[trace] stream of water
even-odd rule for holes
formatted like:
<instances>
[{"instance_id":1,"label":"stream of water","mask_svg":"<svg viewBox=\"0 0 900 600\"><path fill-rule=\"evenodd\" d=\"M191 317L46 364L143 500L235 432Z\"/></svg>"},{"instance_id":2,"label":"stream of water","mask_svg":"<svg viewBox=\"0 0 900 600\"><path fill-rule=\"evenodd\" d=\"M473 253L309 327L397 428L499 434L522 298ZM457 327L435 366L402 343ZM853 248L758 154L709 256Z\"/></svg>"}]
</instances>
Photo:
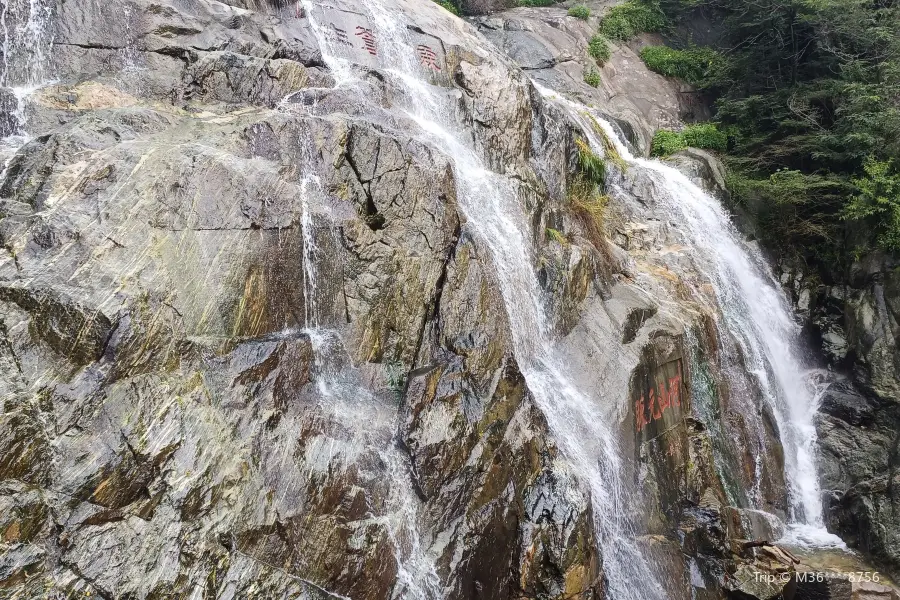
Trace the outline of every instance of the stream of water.
<instances>
[{"instance_id":1,"label":"stream of water","mask_svg":"<svg viewBox=\"0 0 900 600\"><path fill-rule=\"evenodd\" d=\"M629 166L652 178L663 192L655 197L659 214L670 215L669 223L675 223L682 242L690 251L693 265L713 287L720 317L728 333L740 346L745 362L742 368L756 379L776 419L785 458L785 475L790 505L787 542L811 546L843 546L843 541L826 531L815 459L817 439L814 418L823 387L821 371L808 368L802 359L803 346L800 339L800 325L794 317L788 298L774 277L769 265L756 247L746 243L720 202L702 189L676 168L662 162L633 156L613 126L594 110L563 98L555 92L536 84L542 94L564 106L583 129L596 152L605 153L604 145L584 118L586 114L599 125Z\"/></svg>"},{"instance_id":2,"label":"stream of water","mask_svg":"<svg viewBox=\"0 0 900 600\"><path fill-rule=\"evenodd\" d=\"M9 161L18 149L29 140L26 130L27 122L26 99L38 89L48 82L48 68L53 38L51 31L52 9L42 0L4 0L0 5L0 27L2 62L0 66L0 94L9 93L6 101L0 96L0 108L8 111L10 122L0 125L7 135L0 137L0 162L3 166L0 172L4 171ZM4 106L5 102L12 102L15 106Z\"/></svg>"},{"instance_id":3,"label":"stream of water","mask_svg":"<svg viewBox=\"0 0 900 600\"><path fill-rule=\"evenodd\" d=\"M603 551L604 569L611 596L619 600L663 600L667 595L635 541L636 531L627 516L626 489L621 479L624 469L615 435L598 416L598 400L578 388L566 362L556 349L544 311L543 295L536 277L525 210L514 182L492 171L451 119L453 112L445 90L429 84L424 70L418 62L405 17L401 11L390 11L378 0L366 2L381 55L391 57L382 70L406 96L405 104L409 117L421 127L420 137L453 160L457 179L457 196L469 229L490 252L510 323L517 362L561 449L580 480L590 493L597 535ZM323 50L323 58L338 78L338 85L353 86L358 76L315 18L313 2L303 1Z\"/></svg>"},{"instance_id":4,"label":"stream of water","mask_svg":"<svg viewBox=\"0 0 900 600\"><path fill-rule=\"evenodd\" d=\"M458 200L470 233L489 251L510 324L516 361L563 454L588 492L610 597L616 600L663 600L669 596L636 541L638 527L628 518L632 491L623 479L627 471L616 433L599 415L601 402L618 401L595 397L577 384L579 379L559 351L545 309L545 298L537 279L528 216L516 181L491 170L472 142L453 119L452 99L443 88L432 85L416 56L416 46L402 10L390 10L379 0L366 0L367 16L381 47L382 71L405 97L398 100L419 130L413 134L453 160ZM721 204L671 166L633 156L609 123L592 113L627 164L653 178L665 192L655 199L667 213L678 215L679 231L696 267L713 286L723 325L742 348L747 364L775 415L783 446L790 505L790 540L811 545L843 545L825 530L815 460L817 439L813 419L817 406L816 389L801 358L800 332L787 300L760 253L743 241ZM321 184L311 171L302 181L303 209L304 327L313 344L317 385L323 408L348 424L366 449L376 453L393 485L386 507L373 508L372 518L383 522L394 546L399 575L394 597L427 600L441 597L441 585L433 562L417 533L419 502L410 488L406 459L393 443L394 407L368 390L350 360L339 336L324 323L319 310L319 259L311 207L321 202ZM49 32L52 11L40 0L9 0L0 7L0 31L3 54L0 87L12 90L14 130L0 141L0 157L4 164L27 139L25 99L48 81L47 68L53 39ZM337 85L361 90L364 70L356 69L317 17L313 0L301 0ZM552 91L540 88L541 93L567 107L575 120L590 109L558 98ZM602 143L593 135L592 143L601 153ZM590 126L583 131L592 139Z\"/></svg>"},{"instance_id":5,"label":"stream of water","mask_svg":"<svg viewBox=\"0 0 900 600\"><path fill-rule=\"evenodd\" d=\"M628 493L621 476L624 464L614 433L598 417L598 400L576 386L577 379L557 353L544 312L544 300L535 273L526 214L514 182L490 170L466 137L459 133L444 91L428 83L426 72L418 64L404 15L375 0L367 3L370 19L383 56L392 57L381 68L405 94L408 114L418 124L425 139L454 161L459 199L468 227L490 251L513 333L516 359L557 441L581 481L589 489L611 597L621 600L651 600L667 597L634 540L636 532L624 509ZM748 365L776 419L785 453L785 469L790 507L790 539L812 545L840 545L840 541L825 530L815 463L816 432L813 421L818 399L800 355L799 330L788 302L759 252L744 243L721 204L669 165L632 156L609 123L594 115L629 166L645 171L664 191L656 201L677 218L685 246L691 249L693 261L713 287L725 327L741 347ZM351 85L358 76L318 23L314 25L323 48L327 49L325 60L339 76L339 84ZM313 4L306 0L308 14L313 15Z\"/></svg>"}]
</instances>

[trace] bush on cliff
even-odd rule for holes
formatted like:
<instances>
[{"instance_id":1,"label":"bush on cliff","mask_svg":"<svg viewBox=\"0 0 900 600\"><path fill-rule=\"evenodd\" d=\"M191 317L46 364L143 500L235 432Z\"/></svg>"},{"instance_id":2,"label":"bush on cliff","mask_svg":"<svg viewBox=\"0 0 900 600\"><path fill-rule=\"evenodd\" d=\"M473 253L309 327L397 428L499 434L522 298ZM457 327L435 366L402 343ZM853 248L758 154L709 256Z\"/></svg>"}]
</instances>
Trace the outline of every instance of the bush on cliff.
<instances>
[{"instance_id":1,"label":"bush on cliff","mask_svg":"<svg viewBox=\"0 0 900 600\"><path fill-rule=\"evenodd\" d=\"M688 82L698 87L705 87L714 83L717 75L724 67L724 56L710 48L694 47L683 50L679 50L663 46L646 46L641 50L640 55L642 59L651 70L665 76L678 78Z\"/></svg>"},{"instance_id":2,"label":"bush on cliff","mask_svg":"<svg viewBox=\"0 0 900 600\"><path fill-rule=\"evenodd\" d=\"M598 64L603 65L611 56L611 49L608 40L603 36L598 34L592 37L589 43L588 50L590 55Z\"/></svg>"},{"instance_id":3,"label":"bush on cliff","mask_svg":"<svg viewBox=\"0 0 900 600\"><path fill-rule=\"evenodd\" d=\"M583 5L577 5L572 7L568 11L568 15L582 20L587 20L590 16L591 13L589 8Z\"/></svg>"},{"instance_id":4,"label":"bush on cliff","mask_svg":"<svg viewBox=\"0 0 900 600\"><path fill-rule=\"evenodd\" d=\"M652 0L629 0L610 9L602 19L599 32L610 39L623 40L628 40L643 32L658 32L666 26L666 19L658 3Z\"/></svg>"},{"instance_id":5,"label":"bush on cliff","mask_svg":"<svg viewBox=\"0 0 900 600\"><path fill-rule=\"evenodd\" d=\"M703 123L686 127L683 131L677 132L666 130L657 130L652 142L651 155L662 157L668 156L686 148L691 147L720 152L726 152L728 144L728 138L726 134L718 129L714 123Z\"/></svg>"}]
</instances>

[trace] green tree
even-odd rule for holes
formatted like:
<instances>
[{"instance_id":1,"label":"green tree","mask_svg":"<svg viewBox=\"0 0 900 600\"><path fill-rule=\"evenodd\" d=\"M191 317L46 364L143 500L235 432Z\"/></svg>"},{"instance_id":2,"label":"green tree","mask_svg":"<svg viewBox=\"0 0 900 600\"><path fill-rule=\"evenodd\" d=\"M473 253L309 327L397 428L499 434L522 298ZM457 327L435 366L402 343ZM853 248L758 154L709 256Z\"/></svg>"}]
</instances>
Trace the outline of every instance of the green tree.
<instances>
[{"instance_id":1,"label":"green tree","mask_svg":"<svg viewBox=\"0 0 900 600\"><path fill-rule=\"evenodd\" d=\"M890 251L900 251L900 175L893 167L893 161L879 161L869 158L864 167L866 177L853 179L852 183L858 190L844 209L843 215L845 219L873 224L876 229L876 242L880 248Z\"/></svg>"}]
</instances>

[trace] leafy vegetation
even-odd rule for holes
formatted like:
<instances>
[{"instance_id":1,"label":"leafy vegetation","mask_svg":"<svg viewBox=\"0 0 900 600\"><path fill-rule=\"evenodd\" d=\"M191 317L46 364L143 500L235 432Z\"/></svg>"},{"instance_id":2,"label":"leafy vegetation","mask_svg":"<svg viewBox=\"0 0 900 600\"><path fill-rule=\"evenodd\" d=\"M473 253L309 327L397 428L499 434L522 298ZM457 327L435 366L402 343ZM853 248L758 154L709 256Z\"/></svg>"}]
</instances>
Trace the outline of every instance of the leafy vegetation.
<instances>
[{"instance_id":1,"label":"leafy vegetation","mask_svg":"<svg viewBox=\"0 0 900 600\"><path fill-rule=\"evenodd\" d=\"M882 162L869 158L864 167L866 177L854 178L851 183L858 190L845 207L843 215L845 219L864 222L869 221L875 222L877 227L875 233L878 246L893 251L900 251L900 172L893 167L893 160Z\"/></svg>"},{"instance_id":2,"label":"leafy vegetation","mask_svg":"<svg viewBox=\"0 0 900 600\"><path fill-rule=\"evenodd\" d=\"M679 78L699 87L704 88L715 84L716 76L725 66L725 60L723 55L710 48L694 47L682 50L675 49L664 46L646 46L641 51L640 56L650 69L665 76Z\"/></svg>"},{"instance_id":3,"label":"leafy vegetation","mask_svg":"<svg viewBox=\"0 0 900 600\"><path fill-rule=\"evenodd\" d=\"M681 78L700 86L715 102L718 130L728 132L727 164L732 198L759 223L758 231L770 245L788 255L803 259L832 279L839 277L853 259L873 250L900 252L900 2L895 0L660 0L663 11L682 35L681 50L645 48L641 56L657 72ZM696 22L716 23L714 38L704 31L696 31L693 39L703 39L707 47L693 47L690 25ZM669 134L659 142L660 153L676 142Z\"/></svg>"},{"instance_id":4,"label":"leafy vegetation","mask_svg":"<svg viewBox=\"0 0 900 600\"><path fill-rule=\"evenodd\" d=\"M602 19L599 32L610 39L623 40L628 40L643 32L658 32L666 26L666 18L657 0L630 0L622 4L612 7Z\"/></svg>"},{"instance_id":5,"label":"leafy vegetation","mask_svg":"<svg viewBox=\"0 0 900 600\"><path fill-rule=\"evenodd\" d=\"M550 228L546 228L546 232L549 239L554 241L564 246L569 246L569 241L562 232L556 229Z\"/></svg>"},{"instance_id":6,"label":"leafy vegetation","mask_svg":"<svg viewBox=\"0 0 900 600\"><path fill-rule=\"evenodd\" d=\"M585 83L593 87L598 87L601 82L601 78L599 73L593 67L585 71L584 78Z\"/></svg>"},{"instance_id":7,"label":"leafy vegetation","mask_svg":"<svg viewBox=\"0 0 900 600\"><path fill-rule=\"evenodd\" d=\"M522 7L543 7L552 6L562 0L517 0L515 5Z\"/></svg>"},{"instance_id":8,"label":"leafy vegetation","mask_svg":"<svg viewBox=\"0 0 900 600\"><path fill-rule=\"evenodd\" d=\"M651 152L652 156L668 156L686 148L691 147L722 152L727 150L728 138L713 122L687 126L683 131L677 132L666 130L657 131L652 142Z\"/></svg>"},{"instance_id":9,"label":"leafy vegetation","mask_svg":"<svg viewBox=\"0 0 900 600\"><path fill-rule=\"evenodd\" d=\"M459 16L460 12L458 7L453 0L434 0L436 3L453 14Z\"/></svg>"},{"instance_id":10,"label":"leafy vegetation","mask_svg":"<svg viewBox=\"0 0 900 600\"><path fill-rule=\"evenodd\" d=\"M605 164L601 158L594 153L586 142L580 139L576 141L577 151L577 169L575 175L570 182L567 191L568 203L581 223L587 238L598 250L605 248L604 223L605 210L608 203L608 197L602 194L602 189L605 184L606 174Z\"/></svg>"},{"instance_id":11,"label":"leafy vegetation","mask_svg":"<svg viewBox=\"0 0 900 600\"><path fill-rule=\"evenodd\" d=\"M726 152L728 144L728 138L714 123L703 123L686 127L681 134L686 146L721 152Z\"/></svg>"},{"instance_id":12,"label":"leafy vegetation","mask_svg":"<svg viewBox=\"0 0 900 600\"><path fill-rule=\"evenodd\" d=\"M598 34L592 37L589 43L588 50L591 57L601 65L605 63L611 57L611 49L607 40L604 36Z\"/></svg>"},{"instance_id":13,"label":"leafy vegetation","mask_svg":"<svg viewBox=\"0 0 900 600\"><path fill-rule=\"evenodd\" d=\"M602 159L593 152L587 143L582 140L577 140L576 143L578 150L578 170L579 176L594 186L603 186L605 183L606 171L605 164Z\"/></svg>"},{"instance_id":14,"label":"leafy vegetation","mask_svg":"<svg viewBox=\"0 0 900 600\"><path fill-rule=\"evenodd\" d=\"M568 11L568 15L582 20L587 20L590 16L591 12L589 8L583 5L577 5L572 7Z\"/></svg>"},{"instance_id":15,"label":"leafy vegetation","mask_svg":"<svg viewBox=\"0 0 900 600\"><path fill-rule=\"evenodd\" d=\"M651 155L661 157L668 156L686 148L686 145L683 136L677 132L669 130L658 130L653 137L651 148Z\"/></svg>"}]
</instances>

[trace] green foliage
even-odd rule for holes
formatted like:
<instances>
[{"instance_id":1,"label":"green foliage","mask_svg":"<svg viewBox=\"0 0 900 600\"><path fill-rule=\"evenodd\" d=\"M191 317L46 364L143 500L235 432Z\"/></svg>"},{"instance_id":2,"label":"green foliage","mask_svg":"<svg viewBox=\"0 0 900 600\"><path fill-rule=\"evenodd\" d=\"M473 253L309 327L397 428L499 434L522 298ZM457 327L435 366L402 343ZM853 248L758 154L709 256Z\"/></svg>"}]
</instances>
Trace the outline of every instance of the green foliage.
<instances>
[{"instance_id":1,"label":"green foliage","mask_svg":"<svg viewBox=\"0 0 900 600\"><path fill-rule=\"evenodd\" d=\"M837 255L830 246L840 237L839 225L831 215L835 207L840 206L850 189L844 181L830 176L804 174L800 171L783 169L766 176L745 172L732 163L727 180L727 184L734 202L744 207L757 224L757 228L763 240L771 245L780 246L787 240L806 248L808 257L819 260L835 261Z\"/></svg>"},{"instance_id":2,"label":"green foliage","mask_svg":"<svg viewBox=\"0 0 900 600\"><path fill-rule=\"evenodd\" d=\"M726 152L728 145L728 138L726 134L719 130L717 126L713 123L703 123L686 127L681 134L686 146L691 147L720 152Z\"/></svg>"},{"instance_id":3,"label":"green foliage","mask_svg":"<svg viewBox=\"0 0 900 600\"><path fill-rule=\"evenodd\" d=\"M575 141L578 151L578 163L579 175L586 181L595 186L603 186L605 182L606 171L605 164L602 159L593 152L587 143L579 139Z\"/></svg>"},{"instance_id":4,"label":"green foliage","mask_svg":"<svg viewBox=\"0 0 900 600\"><path fill-rule=\"evenodd\" d=\"M651 155L661 157L668 156L686 148L686 143L681 133L668 130L658 130L653 137L651 148Z\"/></svg>"},{"instance_id":5,"label":"green foliage","mask_svg":"<svg viewBox=\"0 0 900 600\"><path fill-rule=\"evenodd\" d=\"M666 17L655 0L630 0L622 4L612 7L603 18L600 25L600 33L610 39L626 41L643 32L658 32L666 26Z\"/></svg>"},{"instance_id":6,"label":"green foliage","mask_svg":"<svg viewBox=\"0 0 900 600\"><path fill-rule=\"evenodd\" d=\"M562 0L516 0L516 5L522 7L545 7L552 6Z\"/></svg>"},{"instance_id":7,"label":"green foliage","mask_svg":"<svg viewBox=\"0 0 900 600\"><path fill-rule=\"evenodd\" d=\"M585 71L584 78L585 83L595 88L599 86L601 82L601 78L599 73L593 68L588 69L590 70Z\"/></svg>"},{"instance_id":8,"label":"green foliage","mask_svg":"<svg viewBox=\"0 0 900 600\"><path fill-rule=\"evenodd\" d=\"M578 5L571 7L568 11L568 15L582 20L587 20L590 16L590 9L583 5Z\"/></svg>"},{"instance_id":9,"label":"green foliage","mask_svg":"<svg viewBox=\"0 0 900 600\"><path fill-rule=\"evenodd\" d=\"M562 232L556 229L550 228L546 228L546 232L549 239L554 241L564 246L569 246L569 241Z\"/></svg>"},{"instance_id":10,"label":"green foliage","mask_svg":"<svg viewBox=\"0 0 900 600\"><path fill-rule=\"evenodd\" d=\"M598 191L596 187L583 179L577 177L570 185L568 189L568 202L571 209L581 224L587 239L599 250L605 248L605 235L604 231L605 213L609 198Z\"/></svg>"},{"instance_id":11,"label":"green foliage","mask_svg":"<svg viewBox=\"0 0 900 600\"><path fill-rule=\"evenodd\" d=\"M605 164L601 158L595 154L584 140L576 139L577 159L577 169L567 188L567 197L569 205L581 223L586 236L598 250L605 248L604 221L605 210L608 203L608 197L602 194L602 189L605 184L606 171Z\"/></svg>"},{"instance_id":12,"label":"green foliage","mask_svg":"<svg viewBox=\"0 0 900 600\"><path fill-rule=\"evenodd\" d=\"M693 47L685 50L679 50L663 46L645 46L639 54L647 66L654 71L665 76L679 78L697 86L706 87L724 67L724 59L721 54L710 48Z\"/></svg>"},{"instance_id":13,"label":"green foliage","mask_svg":"<svg viewBox=\"0 0 900 600\"><path fill-rule=\"evenodd\" d=\"M759 234L780 251L805 260L834 280L864 248L900 252L900 182L900 2L893 0L707 0L659 0L670 21L682 24L684 50L645 49L641 55L652 70L687 80L701 87L715 102L718 130L728 132L727 160L732 197L755 217ZM716 22L715 48L698 48L690 45L690 23Z\"/></svg>"},{"instance_id":14,"label":"green foliage","mask_svg":"<svg viewBox=\"0 0 900 600\"><path fill-rule=\"evenodd\" d=\"M460 14L459 9L455 3L451 0L434 0L436 3L453 14L458 16Z\"/></svg>"},{"instance_id":15,"label":"green foliage","mask_svg":"<svg viewBox=\"0 0 900 600\"><path fill-rule=\"evenodd\" d=\"M668 130L658 130L654 136L651 148L651 155L662 157L668 156L686 148L691 147L722 152L727 151L728 139L726 134L719 130L714 123L703 123L686 127L683 131L679 132Z\"/></svg>"},{"instance_id":16,"label":"green foliage","mask_svg":"<svg viewBox=\"0 0 900 600\"><path fill-rule=\"evenodd\" d=\"M870 158L864 166L865 177L852 179L852 184L858 189L844 209L843 217L849 220L860 221L874 226L877 246L888 251L900 251L900 174L893 166L893 161L880 161Z\"/></svg>"},{"instance_id":17,"label":"green foliage","mask_svg":"<svg viewBox=\"0 0 900 600\"><path fill-rule=\"evenodd\" d=\"M608 40L603 36L598 34L593 36L589 42L588 51L591 57L595 59L599 65L604 64L611 57L611 49Z\"/></svg>"}]
</instances>

